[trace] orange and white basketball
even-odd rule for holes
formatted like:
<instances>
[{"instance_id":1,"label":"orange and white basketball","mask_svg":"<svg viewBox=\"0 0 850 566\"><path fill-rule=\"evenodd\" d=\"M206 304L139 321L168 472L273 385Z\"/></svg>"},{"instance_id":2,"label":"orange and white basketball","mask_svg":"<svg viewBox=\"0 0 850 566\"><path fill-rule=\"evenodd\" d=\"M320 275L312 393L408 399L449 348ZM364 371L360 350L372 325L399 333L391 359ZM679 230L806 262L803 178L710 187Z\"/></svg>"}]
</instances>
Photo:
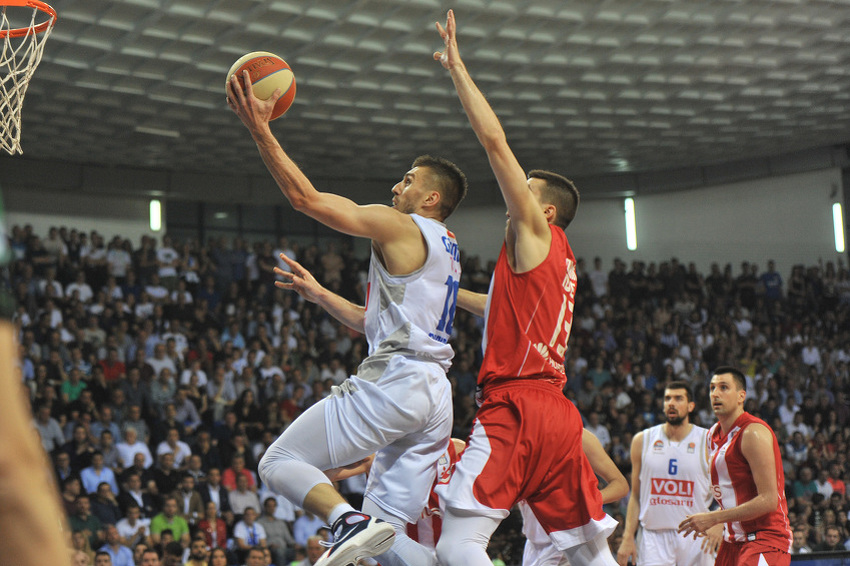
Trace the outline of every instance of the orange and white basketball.
<instances>
[{"instance_id":1,"label":"orange and white basketball","mask_svg":"<svg viewBox=\"0 0 850 566\"><path fill-rule=\"evenodd\" d=\"M280 88L283 93L275 105L271 118L273 120L283 115L289 108L294 100L296 89L296 84L293 72L287 63L280 57L270 52L256 51L247 54L239 58L231 67L227 75L227 82L235 73L241 85L244 89L242 70L248 70L254 94L258 99L265 100L270 98L276 89Z\"/></svg>"}]
</instances>

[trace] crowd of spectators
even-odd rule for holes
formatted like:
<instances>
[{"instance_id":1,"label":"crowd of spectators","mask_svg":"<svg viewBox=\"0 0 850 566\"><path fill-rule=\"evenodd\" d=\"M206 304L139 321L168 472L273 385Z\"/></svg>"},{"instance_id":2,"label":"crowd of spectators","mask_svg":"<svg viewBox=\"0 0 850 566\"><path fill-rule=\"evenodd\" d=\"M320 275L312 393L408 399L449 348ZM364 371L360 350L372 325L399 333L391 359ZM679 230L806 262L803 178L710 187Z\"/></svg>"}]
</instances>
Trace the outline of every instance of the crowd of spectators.
<instances>
[{"instance_id":1,"label":"crowd of spectators","mask_svg":"<svg viewBox=\"0 0 850 566\"><path fill-rule=\"evenodd\" d=\"M274 286L274 266L285 268L280 252L299 261L326 287L362 305L369 260L356 257L345 239L322 246L279 242L213 239L206 245L143 236L138 246L118 236L106 243L99 233L52 227L44 238L27 226L14 226L9 237L14 259L4 277L16 297L22 378L31 396L36 428L52 461L66 511L73 549L94 563L95 550L103 549L117 566L137 564L145 548L157 548L165 564L204 563L311 564L328 534L320 522L259 485L255 468L265 449L292 420L354 372L367 351L366 340L315 306ZM769 260L763 273L754 262L712 267L707 275L674 259L657 263L615 261L611 270L595 257L592 267L579 259L576 306L566 362L568 378L565 394L577 404L587 424L628 478L632 435L663 420L662 394L665 381L682 378L693 384L698 405L691 420L706 427L714 422L706 392L710 369L725 363L742 368L748 379L747 410L770 423L780 441L796 552L848 548L847 452L850 447L850 371L850 276L842 262L794 267L786 280ZM449 376L454 388L454 436L466 438L474 418L476 374L481 361L482 320L458 310L452 341L456 354ZM490 546L494 559L519 564L523 539L514 515L499 529ZM466 256L462 286L486 293L492 267ZM362 496L363 482L353 478L343 490L356 506ZM608 509L623 522L625 501Z\"/></svg>"}]
</instances>

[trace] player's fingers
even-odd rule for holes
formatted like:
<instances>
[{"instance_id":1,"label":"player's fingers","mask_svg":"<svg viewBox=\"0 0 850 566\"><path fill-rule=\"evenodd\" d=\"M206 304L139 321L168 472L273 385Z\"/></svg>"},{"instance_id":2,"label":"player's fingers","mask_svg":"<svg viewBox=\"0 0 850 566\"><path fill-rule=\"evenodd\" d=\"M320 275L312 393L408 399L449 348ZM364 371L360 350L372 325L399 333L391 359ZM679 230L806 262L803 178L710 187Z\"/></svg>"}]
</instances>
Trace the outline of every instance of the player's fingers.
<instances>
[{"instance_id":1,"label":"player's fingers","mask_svg":"<svg viewBox=\"0 0 850 566\"><path fill-rule=\"evenodd\" d=\"M437 51L433 53L433 56L434 60L441 60L443 54L439 51Z\"/></svg>"}]
</instances>

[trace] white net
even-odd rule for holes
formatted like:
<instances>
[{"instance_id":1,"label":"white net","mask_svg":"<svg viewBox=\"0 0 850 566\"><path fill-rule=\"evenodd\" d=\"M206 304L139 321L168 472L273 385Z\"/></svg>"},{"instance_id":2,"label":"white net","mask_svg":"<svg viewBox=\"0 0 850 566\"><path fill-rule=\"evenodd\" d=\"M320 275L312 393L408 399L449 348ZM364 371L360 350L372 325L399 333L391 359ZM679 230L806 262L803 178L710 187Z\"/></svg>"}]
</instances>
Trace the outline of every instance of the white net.
<instances>
[{"instance_id":1,"label":"white net","mask_svg":"<svg viewBox=\"0 0 850 566\"><path fill-rule=\"evenodd\" d=\"M50 7L38 2L9 2L9 5L0 0L0 147L11 155L22 153L20 142L21 132L21 114L24 97L31 78L42 57L44 46L55 21L55 15Z\"/></svg>"}]
</instances>

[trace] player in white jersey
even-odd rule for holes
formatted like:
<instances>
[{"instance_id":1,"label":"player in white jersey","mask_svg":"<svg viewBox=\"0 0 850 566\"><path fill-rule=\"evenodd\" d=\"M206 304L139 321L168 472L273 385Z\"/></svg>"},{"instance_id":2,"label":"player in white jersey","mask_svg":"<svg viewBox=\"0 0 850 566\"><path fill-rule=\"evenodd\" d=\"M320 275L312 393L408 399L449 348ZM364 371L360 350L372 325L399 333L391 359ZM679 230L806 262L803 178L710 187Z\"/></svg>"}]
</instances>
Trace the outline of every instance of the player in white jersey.
<instances>
[{"instance_id":1,"label":"player in white jersey","mask_svg":"<svg viewBox=\"0 0 850 566\"><path fill-rule=\"evenodd\" d=\"M667 422L642 431L635 435L631 448L632 474L631 498L628 505L623 540L617 554L618 563L622 566L632 563L642 566L707 566L714 563L714 554L722 539L722 528L715 529L700 541L680 535L677 531L678 525L687 515L708 510L711 500L707 436L708 430L690 423L689 415L695 407L690 386L682 381L670 381L664 389L664 406ZM642 530L636 542L638 522Z\"/></svg>"},{"instance_id":2,"label":"player in white jersey","mask_svg":"<svg viewBox=\"0 0 850 566\"><path fill-rule=\"evenodd\" d=\"M322 287L300 264L281 255L293 272L275 271L289 282L277 282L281 287L293 289L306 299L317 303L344 324L367 335L370 353L356 373L330 395L300 415L269 448L260 463L259 476L271 489L331 524L335 543L318 561L316 566L337 566L380 554L382 565L433 565L433 555L404 535L405 524L418 516L428 497L437 461L448 445L452 422L451 391L445 374L453 354L449 344L460 273L459 255L455 236L442 224L467 192L464 174L449 161L423 155L393 188L393 206L374 205L360 206L345 197L317 191L272 136L268 120L280 90L265 102L255 97L246 71L244 92L235 76L227 85L228 103L253 136L262 157L284 195L296 209L347 235L371 238L372 256L366 307L355 305ZM322 471L362 459L378 452L365 495L363 514L354 510L334 488Z\"/></svg>"}]
</instances>

